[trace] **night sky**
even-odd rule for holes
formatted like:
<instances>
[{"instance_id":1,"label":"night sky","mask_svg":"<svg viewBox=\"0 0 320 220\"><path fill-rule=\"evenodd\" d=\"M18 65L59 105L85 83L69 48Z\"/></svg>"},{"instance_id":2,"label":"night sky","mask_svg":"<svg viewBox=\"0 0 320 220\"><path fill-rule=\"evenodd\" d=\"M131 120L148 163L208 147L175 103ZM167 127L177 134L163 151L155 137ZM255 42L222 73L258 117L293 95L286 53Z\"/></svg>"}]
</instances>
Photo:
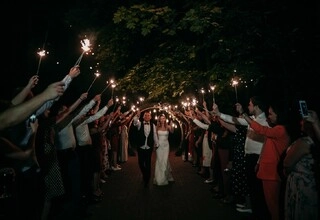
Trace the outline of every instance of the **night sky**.
<instances>
[{"instance_id":1,"label":"night sky","mask_svg":"<svg viewBox=\"0 0 320 220\"><path fill-rule=\"evenodd\" d=\"M26 85L30 77L36 73L39 61L38 49L45 48L50 54L43 58L40 67L39 74L40 80L39 84L34 90L35 94L41 92L46 86L55 81L61 80L75 63L82 52L80 41L85 37L75 33L72 28L65 26L62 20L66 11L80 1L53 1L40 0L32 2L30 6L25 10L17 10L18 3L10 0L8 9L9 15L2 15L2 36L4 47L2 52L3 60L3 66L1 93L1 98L10 99L14 88L21 87ZM90 70L92 57L84 55L81 65L81 74L72 84L66 96L72 99L79 96L86 91L94 78L94 70ZM317 90L312 88L317 87L317 83L314 77L318 77L319 71L312 76L302 76L297 78L301 80L301 88L308 88L308 95L313 95L319 97ZM104 88L106 79L101 78L95 82L89 95L93 96ZM310 49L311 54L316 50ZM111 95L109 90L106 96ZM313 48L319 48L318 44Z\"/></svg>"},{"instance_id":2,"label":"night sky","mask_svg":"<svg viewBox=\"0 0 320 220\"><path fill-rule=\"evenodd\" d=\"M86 37L75 33L71 27L66 26L62 20L65 12L67 12L69 7L73 7L70 1L69 6L64 3L57 2L49 4L48 1L41 1L37 4L33 4L31 8L18 14L13 15L10 23L7 28L8 32L5 46L6 50L4 61L4 76L3 86L1 86L1 98L10 99L15 88L25 86L32 75L36 74L38 67L39 67L39 83L33 91L36 94L44 90L49 84L62 79L69 71L71 67L75 64L82 52L80 41ZM71 100L79 96L88 89L95 76L94 74L95 70L89 70L92 65L93 56L85 54L80 64L81 69L81 73L74 81L67 92L65 97ZM90 90L89 99L104 88L105 80L99 79L94 84ZM49 54L42 58L39 66L40 58L37 53L40 49L45 49Z\"/></svg>"}]
</instances>

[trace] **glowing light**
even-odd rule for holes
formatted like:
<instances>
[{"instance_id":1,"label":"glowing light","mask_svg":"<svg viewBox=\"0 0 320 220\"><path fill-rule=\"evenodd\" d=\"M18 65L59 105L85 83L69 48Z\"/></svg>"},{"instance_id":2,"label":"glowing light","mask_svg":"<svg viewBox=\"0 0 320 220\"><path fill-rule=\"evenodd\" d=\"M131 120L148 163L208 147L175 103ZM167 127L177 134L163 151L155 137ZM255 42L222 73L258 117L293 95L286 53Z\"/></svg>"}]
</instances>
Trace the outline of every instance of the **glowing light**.
<instances>
[{"instance_id":1,"label":"glowing light","mask_svg":"<svg viewBox=\"0 0 320 220\"><path fill-rule=\"evenodd\" d=\"M214 85L210 85L210 88L212 92L213 100L213 105L215 103L215 99L214 92L216 86Z\"/></svg>"},{"instance_id":2,"label":"glowing light","mask_svg":"<svg viewBox=\"0 0 320 220\"><path fill-rule=\"evenodd\" d=\"M238 102L237 85L238 87L239 82L239 78L237 77L233 77L231 81L232 85L233 86L235 90L236 102Z\"/></svg>"},{"instance_id":3,"label":"glowing light","mask_svg":"<svg viewBox=\"0 0 320 220\"><path fill-rule=\"evenodd\" d=\"M114 83L114 80L111 79L109 83L109 81L106 81L106 87L101 91L101 95L105 92L108 87Z\"/></svg>"},{"instance_id":4,"label":"glowing light","mask_svg":"<svg viewBox=\"0 0 320 220\"><path fill-rule=\"evenodd\" d=\"M46 51L44 50L42 50L36 53L38 54L40 58L39 57L38 67L37 68L36 75L39 75L40 65L41 65L42 57L44 57L46 53Z\"/></svg>"},{"instance_id":5,"label":"glowing light","mask_svg":"<svg viewBox=\"0 0 320 220\"><path fill-rule=\"evenodd\" d=\"M87 94L91 88L93 84L100 75L100 73L96 72L95 74L95 78L94 79L87 90Z\"/></svg>"},{"instance_id":6,"label":"glowing light","mask_svg":"<svg viewBox=\"0 0 320 220\"><path fill-rule=\"evenodd\" d=\"M89 39L83 39L85 40L81 40L80 42L82 46L83 47L81 47L83 51L79 58L78 59L75 64L75 66L78 66L80 63L85 52L88 52L90 49L91 44L90 43Z\"/></svg>"},{"instance_id":7,"label":"glowing light","mask_svg":"<svg viewBox=\"0 0 320 220\"><path fill-rule=\"evenodd\" d=\"M114 89L116 86L116 84L114 82L112 85L111 83L112 91L112 95L111 93L112 99L114 94Z\"/></svg>"}]
</instances>

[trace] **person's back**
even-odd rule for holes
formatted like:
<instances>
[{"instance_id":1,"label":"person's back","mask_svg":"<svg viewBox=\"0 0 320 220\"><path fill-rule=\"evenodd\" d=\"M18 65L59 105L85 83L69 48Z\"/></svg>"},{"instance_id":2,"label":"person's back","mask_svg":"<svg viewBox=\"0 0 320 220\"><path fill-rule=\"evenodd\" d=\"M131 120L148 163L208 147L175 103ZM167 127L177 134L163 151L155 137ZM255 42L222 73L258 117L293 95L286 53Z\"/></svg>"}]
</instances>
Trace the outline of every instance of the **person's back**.
<instances>
[{"instance_id":1,"label":"person's back","mask_svg":"<svg viewBox=\"0 0 320 220\"><path fill-rule=\"evenodd\" d=\"M287 178L285 198L285 218L289 220L294 219L319 219L320 211L319 205L320 201L319 197L320 179L319 163L320 159L320 144L315 135L315 129L310 122L304 119L301 124L303 135L304 136L294 141L292 145L288 148L284 162L285 173L287 174Z\"/></svg>"}]
</instances>

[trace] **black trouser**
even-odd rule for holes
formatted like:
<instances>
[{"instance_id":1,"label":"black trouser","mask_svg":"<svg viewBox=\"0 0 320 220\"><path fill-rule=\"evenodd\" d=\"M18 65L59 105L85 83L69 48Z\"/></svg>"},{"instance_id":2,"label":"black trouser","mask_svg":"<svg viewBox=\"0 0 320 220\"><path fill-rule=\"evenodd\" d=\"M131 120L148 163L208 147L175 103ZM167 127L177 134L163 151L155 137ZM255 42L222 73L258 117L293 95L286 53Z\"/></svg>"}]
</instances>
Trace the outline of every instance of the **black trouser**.
<instances>
[{"instance_id":1,"label":"black trouser","mask_svg":"<svg viewBox=\"0 0 320 220\"><path fill-rule=\"evenodd\" d=\"M151 176L151 158L153 150L153 148L147 149L143 149L139 148L137 149L138 155L138 159L139 167L142 173L144 182L146 184L148 184Z\"/></svg>"},{"instance_id":2,"label":"black trouser","mask_svg":"<svg viewBox=\"0 0 320 220\"><path fill-rule=\"evenodd\" d=\"M66 202L70 201L73 209L77 211L80 209L81 194L80 183L80 165L78 156L77 152L73 149L69 148L69 149L62 150L58 150L57 153L58 158L64 185L65 187L65 192L66 190L65 196Z\"/></svg>"},{"instance_id":3,"label":"black trouser","mask_svg":"<svg viewBox=\"0 0 320 220\"><path fill-rule=\"evenodd\" d=\"M182 145L184 152L185 157L185 161L189 161L188 160L189 146L188 148L189 143L187 139L184 139L182 143Z\"/></svg>"},{"instance_id":4,"label":"black trouser","mask_svg":"<svg viewBox=\"0 0 320 220\"><path fill-rule=\"evenodd\" d=\"M40 219L41 215L44 198L44 194L43 192L44 186L44 182L43 177L41 172L37 166L34 166L29 169L23 172L18 172L17 175L18 206L18 211L19 219L36 219L34 220ZM16 214L18 213L13 213Z\"/></svg>"},{"instance_id":5,"label":"black trouser","mask_svg":"<svg viewBox=\"0 0 320 220\"><path fill-rule=\"evenodd\" d=\"M255 219L263 220L264 219L269 219L269 214L267 206L265 201L263 188L261 180L257 178L255 168L256 167L259 156L258 154L246 154L245 156L246 168L248 184L249 192L251 203L253 215Z\"/></svg>"},{"instance_id":6,"label":"black trouser","mask_svg":"<svg viewBox=\"0 0 320 220\"><path fill-rule=\"evenodd\" d=\"M94 157L93 156L93 146L91 145L86 145L84 146L77 146L76 148L76 152L78 153L80 165L81 185L81 190L82 196L87 196L85 197L91 196L91 195L93 191L92 185L93 179L93 164L94 162L92 161Z\"/></svg>"}]
</instances>

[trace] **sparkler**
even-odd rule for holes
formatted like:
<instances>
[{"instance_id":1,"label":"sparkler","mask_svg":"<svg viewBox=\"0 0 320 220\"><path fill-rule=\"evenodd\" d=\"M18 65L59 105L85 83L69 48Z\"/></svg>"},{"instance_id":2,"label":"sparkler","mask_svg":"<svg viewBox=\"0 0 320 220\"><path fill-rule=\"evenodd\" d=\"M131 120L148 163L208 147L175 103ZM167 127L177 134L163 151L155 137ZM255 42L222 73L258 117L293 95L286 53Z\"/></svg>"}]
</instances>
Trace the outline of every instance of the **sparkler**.
<instances>
[{"instance_id":1,"label":"sparkler","mask_svg":"<svg viewBox=\"0 0 320 220\"><path fill-rule=\"evenodd\" d=\"M105 92L108 87L114 83L114 80L110 80L110 82L108 81L106 81L107 86L102 90L101 95Z\"/></svg>"},{"instance_id":2,"label":"sparkler","mask_svg":"<svg viewBox=\"0 0 320 220\"><path fill-rule=\"evenodd\" d=\"M116 84L114 82L111 86L112 88L112 92L111 96L113 99L114 89L116 86Z\"/></svg>"},{"instance_id":3,"label":"sparkler","mask_svg":"<svg viewBox=\"0 0 320 220\"><path fill-rule=\"evenodd\" d=\"M215 102L215 96L214 95L215 85L210 85L210 88L212 92L213 100L213 105Z\"/></svg>"},{"instance_id":4,"label":"sparkler","mask_svg":"<svg viewBox=\"0 0 320 220\"><path fill-rule=\"evenodd\" d=\"M42 50L37 53L39 56L40 56L38 65L36 75L39 75L39 71L42 59L43 55L44 57L46 52L45 50Z\"/></svg>"},{"instance_id":5,"label":"sparkler","mask_svg":"<svg viewBox=\"0 0 320 220\"><path fill-rule=\"evenodd\" d=\"M235 88L236 102L238 102L238 99L237 88L239 81L238 83L238 78L236 77L234 78L232 78L232 86Z\"/></svg>"},{"instance_id":6,"label":"sparkler","mask_svg":"<svg viewBox=\"0 0 320 220\"><path fill-rule=\"evenodd\" d=\"M117 105L118 102L119 104L119 98L117 97L116 96L114 106L112 111L113 113ZM121 104L117 107L120 107L121 109ZM112 97L113 99L113 96Z\"/></svg>"},{"instance_id":7,"label":"sparkler","mask_svg":"<svg viewBox=\"0 0 320 220\"><path fill-rule=\"evenodd\" d=\"M82 47L81 47L83 51L79 58L78 59L75 64L75 66L78 66L80 63L85 52L89 51L90 49L91 44L90 43L89 39L83 39L85 40L81 40Z\"/></svg>"},{"instance_id":8,"label":"sparkler","mask_svg":"<svg viewBox=\"0 0 320 220\"><path fill-rule=\"evenodd\" d=\"M202 100L204 103L204 95L205 91L202 87L201 90L202 96Z\"/></svg>"},{"instance_id":9,"label":"sparkler","mask_svg":"<svg viewBox=\"0 0 320 220\"><path fill-rule=\"evenodd\" d=\"M96 72L95 75L95 77L88 89L87 88L87 93L88 93L96 79L100 76L100 73Z\"/></svg>"}]
</instances>

